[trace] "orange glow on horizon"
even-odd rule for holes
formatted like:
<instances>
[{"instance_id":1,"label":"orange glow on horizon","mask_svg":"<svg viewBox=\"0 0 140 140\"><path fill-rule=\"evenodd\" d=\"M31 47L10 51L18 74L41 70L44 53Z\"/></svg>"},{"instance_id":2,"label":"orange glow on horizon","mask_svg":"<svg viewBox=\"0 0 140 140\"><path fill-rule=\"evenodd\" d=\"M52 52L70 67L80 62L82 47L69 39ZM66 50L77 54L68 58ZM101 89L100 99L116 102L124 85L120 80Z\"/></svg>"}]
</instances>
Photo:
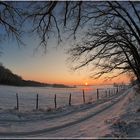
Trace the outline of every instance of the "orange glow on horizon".
<instances>
[{"instance_id":1,"label":"orange glow on horizon","mask_svg":"<svg viewBox=\"0 0 140 140\"><path fill-rule=\"evenodd\" d=\"M28 80L32 80L45 83L54 84L54 83L58 84L73 85L82 85L86 86L91 85L103 85L117 83L129 83L129 77L125 76L120 76L122 77L115 78L111 80L106 81L103 79L86 79L89 81L84 83L80 81L82 81L84 80L84 79L77 77L79 78L75 77L70 78L68 77L69 78L65 77L59 77L55 79L56 78L50 78L52 77L47 78L47 76L42 77L40 74L38 77L32 76L23 76L23 79ZM84 84L81 84L82 83Z\"/></svg>"},{"instance_id":2,"label":"orange glow on horizon","mask_svg":"<svg viewBox=\"0 0 140 140\"><path fill-rule=\"evenodd\" d=\"M89 78L91 70L90 65L78 71L71 71L69 68L69 63L66 62L67 54L64 52L67 51L63 48L70 48L69 44L65 44L67 45L65 47L61 47L58 49L50 49L48 54L46 55L35 55L35 57L31 57L32 51L27 49L28 50L20 51L15 55L15 51L14 49L12 54L10 49L7 50L7 55L3 55L3 62L7 64L7 66L6 67L10 69L14 73L21 76L23 79L27 80L31 80L41 82L43 83L54 84L76 85L81 85L86 87L87 88L91 86L89 85L104 85L116 83L123 83L121 82L128 83L130 78L126 75L122 75L117 78L115 78L111 80L105 81L104 78L96 79L92 78L94 79ZM38 43L36 38L36 41L32 40L31 40L29 39L28 43L29 42L28 46L36 47L34 46ZM112 76L112 73L108 74L106 74L107 77ZM51 45L51 46L55 46L56 45L53 41ZM17 59L17 55L19 56L19 59ZM10 62L5 62L5 60ZM54 48L52 47L47 47L50 48ZM97 71L98 73L98 68Z\"/></svg>"},{"instance_id":3,"label":"orange glow on horizon","mask_svg":"<svg viewBox=\"0 0 140 140\"><path fill-rule=\"evenodd\" d=\"M83 71L82 74L72 73L68 73L62 71L64 70L60 70L58 74L56 70L54 73L52 72L53 70L50 71L53 73L47 73L44 69L43 73L40 69L40 71L38 71L30 73L27 71L23 71L21 75L23 79L28 80L32 80L44 83L55 84L53 83L57 84L74 85L90 86L91 85L104 85L116 83L129 83L129 79L128 75L124 75L114 78L115 79L105 81L104 77L99 79L89 78ZM15 72L15 73L19 74L16 72Z\"/></svg>"}]
</instances>

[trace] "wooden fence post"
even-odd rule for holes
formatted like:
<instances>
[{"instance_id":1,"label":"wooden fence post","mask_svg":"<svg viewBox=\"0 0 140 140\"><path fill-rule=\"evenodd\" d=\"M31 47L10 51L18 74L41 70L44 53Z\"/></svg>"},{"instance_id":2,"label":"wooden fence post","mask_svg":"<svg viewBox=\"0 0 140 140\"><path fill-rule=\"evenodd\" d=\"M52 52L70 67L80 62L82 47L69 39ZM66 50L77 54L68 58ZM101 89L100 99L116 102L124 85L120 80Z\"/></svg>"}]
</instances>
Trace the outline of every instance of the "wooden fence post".
<instances>
[{"instance_id":1,"label":"wooden fence post","mask_svg":"<svg viewBox=\"0 0 140 140\"><path fill-rule=\"evenodd\" d=\"M38 95L37 93L36 100L36 110L38 110Z\"/></svg>"},{"instance_id":2,"label":"wooden fence post","mask_svg":"<svg viewBox=\"0 0 140 140\"><path fill-rule=\"evenodd\" d=\"M110 89L109 90L109 98L111 96Z\"/></svg>"},{"instance_id":3,"label":"wooden fence post","mask_svg":"<svg viewBox=\"0 0 140 140\"><path fill-rule=\"evenodd\" d=\"M116 93L118 93L118 87L117 85L117 89Z\"/></svg>"},{"instance_id":4,"label":"wooden fence post","mask_svg":"<svg viewBox=\"0 0 140 140\"><path fill-rule=\"evenodd\" d=\"M97 89L97 101L99 98L99 89Z\"/></svg>"},{"instance_id":5,"label":"wooden fence post","mask_svg":"<svg viewBox=\"0 0 140 140\"><path fill-rule=\"evenodd\" d=\"M83 89L83 103L85 103L85 93Z\"/></svg>"},{"instance_id":6,"label":"wooden fence post","mask_svg":"<svg viewBox=\"0 0 140 140\"><path fill-rule=\"evenodd\" d=\"M56 93L54 98L55 108L57 108L56 96Z\"/></svg>"},{"instance_id":7,"label":"wooden fence post","mask_svg":"<svg viewBox=\"0 0 140 140\"><path fill-rule=\"evenodd\" d=\"M107 99L107 90L105 90L106 97Z\"/></svg>"},{"instance_id":8,"label":"wooden fence post","mask_svg":"<svg viewBox=\"0 0 140 140\"><path fill-rule=\"evenodd\" d=\"M69 99L69 106L71 106L71 94L70 92Z\"/></svg>"},{"instance_id":9,"label":"wooden fence post","mask_svg":"<svg viewBox=\"0 0 140 140\"><path fill-rule=\"evenodd\" d=\"M19 110L19 103L18 94L16 92L16 96L17 104L16 109Z\"/></svg>"}]
</instances>

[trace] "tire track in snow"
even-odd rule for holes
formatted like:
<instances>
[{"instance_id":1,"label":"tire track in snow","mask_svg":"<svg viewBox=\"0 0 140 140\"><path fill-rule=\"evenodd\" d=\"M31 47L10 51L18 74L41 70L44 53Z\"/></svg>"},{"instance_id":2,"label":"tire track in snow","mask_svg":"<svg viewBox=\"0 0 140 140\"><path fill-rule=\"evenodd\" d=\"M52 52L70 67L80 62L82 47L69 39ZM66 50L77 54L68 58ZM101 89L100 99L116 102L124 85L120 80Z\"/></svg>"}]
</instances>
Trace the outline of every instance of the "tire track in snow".
<instances>
[{"instance_id":1,"label":"tire track in snow","mask_svg":"<svg viewBox=\"0 0 140 140\"><path fill-rule=\"evenodd\" d=\"M42 114L45 116L38 116L38 118L32 118L37 114L32 114L35 115L31 117L31 119L16 120L0 119L0 122L9 122L13 123L11 122L15 123L15 122L19 123L22 122L20 123L25 122L34 122L42 120L51 120L55 119L59 117L63 117L69 115L73 115L71 114L77 113L81 111L85 111L92 108L92 109L97 107L97 106L109 101L110 101L121 95L121 93L117 94L109 98L104 99L100 99L100 100L95 102L94 104L92 101L90 105L86 104L80 108L75 108L75 109L68 112L61 112L63 113L58 112L57 116L55 113L54 115L52 114L53 115L49 114L51 115L46 114ZM49 116L46 116L47 115Z\"/></svg>"},{"instance_id":2,"label":"tire track in snow","mask_svg":"<svg viewBox=\"0 0 140 140\"><path fill-rule=\"evenodd\" d=\"M97 115L111 107L117 103L125 97L128 93L127 91L126 93L125 93L120 97L116 100L112 102L108 105L93 113L89 114L88 115L81 118L75 121L71 122L61 125L49 128L45 128L40 130L38 130L27 132L0 132L0 136L30 136L34 135L41 134L53 131L67 127L80 123L92 117Z\"/></svg>"}]
</instances>

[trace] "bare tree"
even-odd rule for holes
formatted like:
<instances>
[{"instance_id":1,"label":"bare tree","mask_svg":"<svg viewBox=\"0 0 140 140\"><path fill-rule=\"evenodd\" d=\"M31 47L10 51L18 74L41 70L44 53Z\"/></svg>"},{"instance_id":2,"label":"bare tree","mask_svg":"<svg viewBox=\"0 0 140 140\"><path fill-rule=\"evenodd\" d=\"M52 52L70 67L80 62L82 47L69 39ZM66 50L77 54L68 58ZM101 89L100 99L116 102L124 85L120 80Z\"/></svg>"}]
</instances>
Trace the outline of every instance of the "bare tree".
<instances>
[{"instance_id":1,"label":"bare tree","mask_svg":"<svg viewBox=\"0 0 140 140\"><path fill-rule=\"evenodd\" d=\"M81 68L89 64L91 64L95 70L99 72L92 74L97 78L107 73L115 72L113 73L117 74L112 77L128 72L133 72L140 82L140 8L140 2L132 2L127 1L123 2L114 1L96 2L97 1L88 2L76 1L72 2L67 1L63 2L51 1L45 1L41 2L37 1L38 2L27 2L28 7L24 7L24 14L25 18L28 22L32 21L33 25L32 27L32 31L38 34L40 38L40 44L46 47L48 40L52 37L58 39L58 43L62 41L62 36L65 31L71 35L75 38L78 31L83 28L87 29L86 33L84 32L85 36L82 41L75 45L75 47L69 50L71 56L71 60L76 61L76 65L75 69ZM4 29L9 33L9 29L17 37L19 32L17 26L14 26L14 23L17 23L17 17L19 12L14 8L12 7L13 3L10 4L10 7L4 5L10 2L1 2L1 6L5 7L0 9L3 10L8 7L8 14L11 19L1 18L6 16L1 14L0 23L4 25ZM11 15L13 11L15 17ZM0 13L4 13L4 11L0 12ZM11 11L9 12L9 8Z\"/></svg>"},{"instance_id":2,"label":"bare tree","mask_svg":"<svg viewBox=\"0 0 140 140\"><path fill-rule=\"evenodd\" d=\"M117 74L112 77L128 72L133 72L140 82L140 56L139 52L140 48L140 13L139 9L140 3L138 2L80 2L82 1L74 2L58 2L54 1L52 2L48 2L39 2L31 4L32 10L27 14L33 21L34 26L33 30L37 32L41 39L41 44L44 44L45 46L52 33L57 33L58 42L62 41L61 40L62 27L69 31L75 38L75 35L78 30L78 28L87 26L89 29L85 35L85 38L73 48L69 50L71 56L71 60L76 60L76 64L79 60L80 63L74 69L78 69L92 63L94 69L98 69L98 73L95 73L96 77L97 78L107 73L114 72Z\"/></svg>"},{"instance_id":3,"label":"bare tree","mask_svg":"<svg viewBox=\"0 0 140 140\"><path fill-rule=\"evenodd\" d=\"M80 25L81 17L82 12L83 14L82 7L82 3L81 1L73 2L64 1L60 2L54 1L44 1L42 2L32 2L28 5L29 7L27 12L26 10L26 19L32 21L33 25L32 32L34 32L38 34L40 39L40 45L43 45L45 48L47 45L48 41L52 36L57 39L58 45L62 40L62 34L65 32L69 33L69 35L74 35L74 38L76 33L76 32Z\"/></svg>"},{"instance_id":4,"label":"bare tree","mask_svg":"<svg viewBox=\"0 0 140 140\"><path fill-rule=\"evenodd\" d=\"M99 2L96 8L95 6L92 13L92 17L89 18L88 21L92 19L93 23L93 24L89 29L86 34L85 38L73 48L69 50L69 52L73 61L79 61L79 65L76 66L75 69L78 69L85 66L89 64L92 64L94 69L97 71L92 75L97 78L98 78L104 74L114 72L113 78L119 75L127 72L131 72L135 74L140 83L140 13L139 9L140 3L138 2Z\"/></svg>"},{"instance_id":5,"label":"bare tree","mask_svg":"<svg viewBox=\"0 0 140 140\"><path fill-rule=\"evenodd\" d=\"M11 38L10 37L14 38L17 42L19 44L24 43L21 40L21 31L22 15L22 9L20 8L19 7L17 2L4 1L0 1L0 28L1 32L0 34L1 38L1 42L3 38L7 37Z\"/></svg>"}]
</instances>

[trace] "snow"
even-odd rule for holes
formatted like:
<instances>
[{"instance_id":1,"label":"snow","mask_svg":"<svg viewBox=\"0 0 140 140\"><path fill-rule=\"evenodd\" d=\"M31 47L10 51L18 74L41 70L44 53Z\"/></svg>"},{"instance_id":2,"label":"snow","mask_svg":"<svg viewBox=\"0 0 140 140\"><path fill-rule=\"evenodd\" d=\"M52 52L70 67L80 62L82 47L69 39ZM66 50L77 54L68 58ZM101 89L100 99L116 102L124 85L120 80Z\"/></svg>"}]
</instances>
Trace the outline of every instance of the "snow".
<instances>
[{"instance_id":1,"label":"snow","mask_svg":"<svg viewBox=\"0 0 140 140\"><path fill-rule=\"evenodd\" d=\"M116 94L109 97L104 97L97 101L92 99L84 104L77 103L79 104L72 104L72 106L65 105L60 107L56 109L52 108L46 109L47 108L42 108L38 110L23 110L18 111L13 109L9 109L5 108L0 110L0 136L4 138L15 138L13 137L22 138L64 138L84 138L111 137L123 137L127 136L134 137L140 131L139 125L140 119L139 115L140 111L140 101L135 101L139 95L134 95L136 87L128 87L127 90L123 90ZM13 100L13 95L11 95L11 89L8 93ZM44 97L49 96L43 93L47 90L42 90ZM31 87L28 91L32 91L32 96L34 91ZM13 93L16 90L13 88ZM3 87L0 89L4 91ZM28 92L24 91L22 88L22 92ZM78 100L77 98L75 95L75 99ZM63 92L62 88L60 92ZM136 113L138 115L132 115ZM134 129L137 128L137 131ZM9 89L11 88L6 88Z\"/></svg>"},{"instance_id":2,"label":"snow","mask_svg":"<svg viewBox=\"0 0 140 140\"><path fill-rule=\"evenodd\" d=\"M16 104L16 93L18 93L19 99L19 109L22 111L30 111L35 109L36 107L35 102L36 104L36 95L39 94L39 108L48 110L46 109L54 108L54 96L56 93L57 101L57 107L61 107L67 105L68 105L69 94L71 93L72 103L70 104L75 105L79 105L83 103L82 89L83 90L84 88L85 92L86 102L92 101L96 100L96 89L99 88L108 88L113 87L110 85L106 85L108 86L89 86L85 87L83 86L79 86L76 88L61 88L43 87L24 87L4 86L0 86L0 108L3 109L11 109L15 108ZM100 91L100 94L103 94L103 91Z\"/></svg>"},{"instance_id":3,"label":"snow","mask_svg":"<svg viewBox=\"0 0 140 140\"><path fill-rule=\"evenodd\" d=\"M140 96L139 87L137 86L134 87L136 88L132 88L134 89L130 91L134 94L130 94L132 95L127 98L129 98L128 101L129 102L126 107L125 110L125 112L121 115L120 116L118 119L113 119L112 122L111 128L113 128L113 130L110 136L114 137L118 137L123 138L121 137L130 138L139 138L140 136Z\"/></svg>"}]
</instances>

